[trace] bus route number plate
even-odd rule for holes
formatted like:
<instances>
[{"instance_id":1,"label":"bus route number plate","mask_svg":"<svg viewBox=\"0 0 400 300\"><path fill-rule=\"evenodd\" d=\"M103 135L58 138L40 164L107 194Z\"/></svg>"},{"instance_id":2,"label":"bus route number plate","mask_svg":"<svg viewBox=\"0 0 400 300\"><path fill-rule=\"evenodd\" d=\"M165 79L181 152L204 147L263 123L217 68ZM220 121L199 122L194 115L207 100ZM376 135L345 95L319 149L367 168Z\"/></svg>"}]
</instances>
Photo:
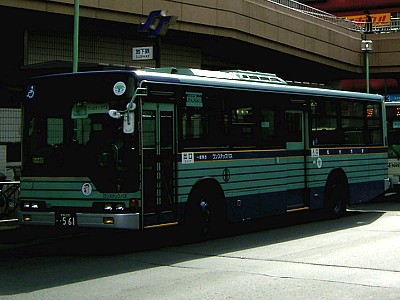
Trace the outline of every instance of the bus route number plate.
<instances>
[{"instance_id":1,"label":"bus route number plate","mask_svg":"<svg viewBox=\"0 0 400 300\"><path fill-rule=\"evenodd\" d=\"M56 225L68 227L72 227L77 225L77 221L76 214L72 213L56 213L56 221L55 219Z\"/></svg>"}]
</instances>

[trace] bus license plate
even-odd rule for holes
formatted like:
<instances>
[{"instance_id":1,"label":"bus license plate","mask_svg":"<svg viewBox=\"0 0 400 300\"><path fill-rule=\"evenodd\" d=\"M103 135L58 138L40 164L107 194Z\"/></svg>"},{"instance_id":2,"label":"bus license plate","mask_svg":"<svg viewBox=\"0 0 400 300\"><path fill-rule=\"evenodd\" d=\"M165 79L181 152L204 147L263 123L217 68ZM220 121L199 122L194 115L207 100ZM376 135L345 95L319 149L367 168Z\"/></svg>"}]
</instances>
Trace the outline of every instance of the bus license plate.
<instances>
[{"instance_id":1,"label":"bus license plate","mask_svg":"<svg viewBox=\"0 0 400 300\"><path fill-rule=\"evenodd\" d=\"M76 214L72 213L60 213L56 214L56 225L69 227L71 226L75 226L77 225L77 221Z\"/></svg>"}]
</instances>

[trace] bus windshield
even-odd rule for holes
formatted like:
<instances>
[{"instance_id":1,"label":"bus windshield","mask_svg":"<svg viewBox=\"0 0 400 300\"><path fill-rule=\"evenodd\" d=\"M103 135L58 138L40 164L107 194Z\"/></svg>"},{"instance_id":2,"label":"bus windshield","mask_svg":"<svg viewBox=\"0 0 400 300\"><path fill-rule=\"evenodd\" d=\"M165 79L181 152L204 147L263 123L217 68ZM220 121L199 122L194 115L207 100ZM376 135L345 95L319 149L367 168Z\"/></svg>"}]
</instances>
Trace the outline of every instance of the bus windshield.
<instances>
[{"instance_id":1,"label":"bus windshield","mask_svg":"<svg viewBox=\"0 0 400 300\"><path fill-rule=\"evenodd\" d=\"M117 73L113 76L102 79L102 72L76 78L72 81L73 76L45 77L35 80L30 88L34 90L34 96L26 100L24 107L24 147L23 151L25 176L68 177L88 177L100 192L126 192L137 191L139 184L139 159L137 143L134 133L130 134L123 134L121 120L112 118L107 114L110 109L123 109L130 100L134 86L133 78L126 75L129 73Z\"/></svg>"}]
</instances>

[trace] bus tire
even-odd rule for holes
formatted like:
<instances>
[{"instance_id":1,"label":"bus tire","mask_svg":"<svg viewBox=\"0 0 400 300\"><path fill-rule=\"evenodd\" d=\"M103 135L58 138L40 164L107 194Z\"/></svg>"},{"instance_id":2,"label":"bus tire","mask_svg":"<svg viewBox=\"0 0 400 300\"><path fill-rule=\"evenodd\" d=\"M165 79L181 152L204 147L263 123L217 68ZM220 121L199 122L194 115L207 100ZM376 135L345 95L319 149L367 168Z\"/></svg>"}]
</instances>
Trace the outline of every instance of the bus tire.
<instances>
[{"instance_id":1,"label":"bus tire","mask_svg":"<svg viewBox=\"0 0 400 300\"><path fill-rule=\"evenodd\" d=\"M190 236L196 238L201 238L210 237L214 235L217 235L222 232L226 224L226 207L224 195L222 189L219 184L215 179L207 178L209 179L204 179L195 184L189 195L185 213L185 228Z\"/></svg>"},{"instance_id":2,"label":"bus tire","mask_svg":"<svg viewBox=\"0 0 400 300\"><path fill-rule=\"evenodd\" d=\"M324 196L325 208L327 213L330 217L334 217L338 218L343 216L345 214L347 205L349 202L349 187L348 180L346 175L342 169L334 169L329 175L326 181L325 188Z\"/></svg>"}]
</instances>

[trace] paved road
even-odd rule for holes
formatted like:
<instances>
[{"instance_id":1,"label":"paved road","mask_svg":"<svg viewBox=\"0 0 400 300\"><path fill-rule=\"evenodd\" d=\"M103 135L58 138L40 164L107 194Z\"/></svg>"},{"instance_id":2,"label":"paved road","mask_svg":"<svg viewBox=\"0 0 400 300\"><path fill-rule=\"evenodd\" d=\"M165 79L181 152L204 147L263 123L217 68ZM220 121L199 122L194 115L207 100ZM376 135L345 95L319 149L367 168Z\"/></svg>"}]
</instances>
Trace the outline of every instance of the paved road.
<instances>
[{"instance_id":1,"label":"paved road","mask_svg":"<svg viewBox=\"0 0 400 300\"><path fill-rule=\"evenodd\" d=\"M309 215L299 223L304 214L289 219L275 218L264 224L253 224L233 230L228 236L203 242L183 243L176 235L180 233L175 229L162 230L145 236L134 234L70 233L66 232L61 235L53 231L36 232L18 228L0 231L0 299L245 299L400 299L400 200L391 202L371 203L356 207L345 217L335 220L320 220L314 215Z\"/></svg>"}]
</instances>

